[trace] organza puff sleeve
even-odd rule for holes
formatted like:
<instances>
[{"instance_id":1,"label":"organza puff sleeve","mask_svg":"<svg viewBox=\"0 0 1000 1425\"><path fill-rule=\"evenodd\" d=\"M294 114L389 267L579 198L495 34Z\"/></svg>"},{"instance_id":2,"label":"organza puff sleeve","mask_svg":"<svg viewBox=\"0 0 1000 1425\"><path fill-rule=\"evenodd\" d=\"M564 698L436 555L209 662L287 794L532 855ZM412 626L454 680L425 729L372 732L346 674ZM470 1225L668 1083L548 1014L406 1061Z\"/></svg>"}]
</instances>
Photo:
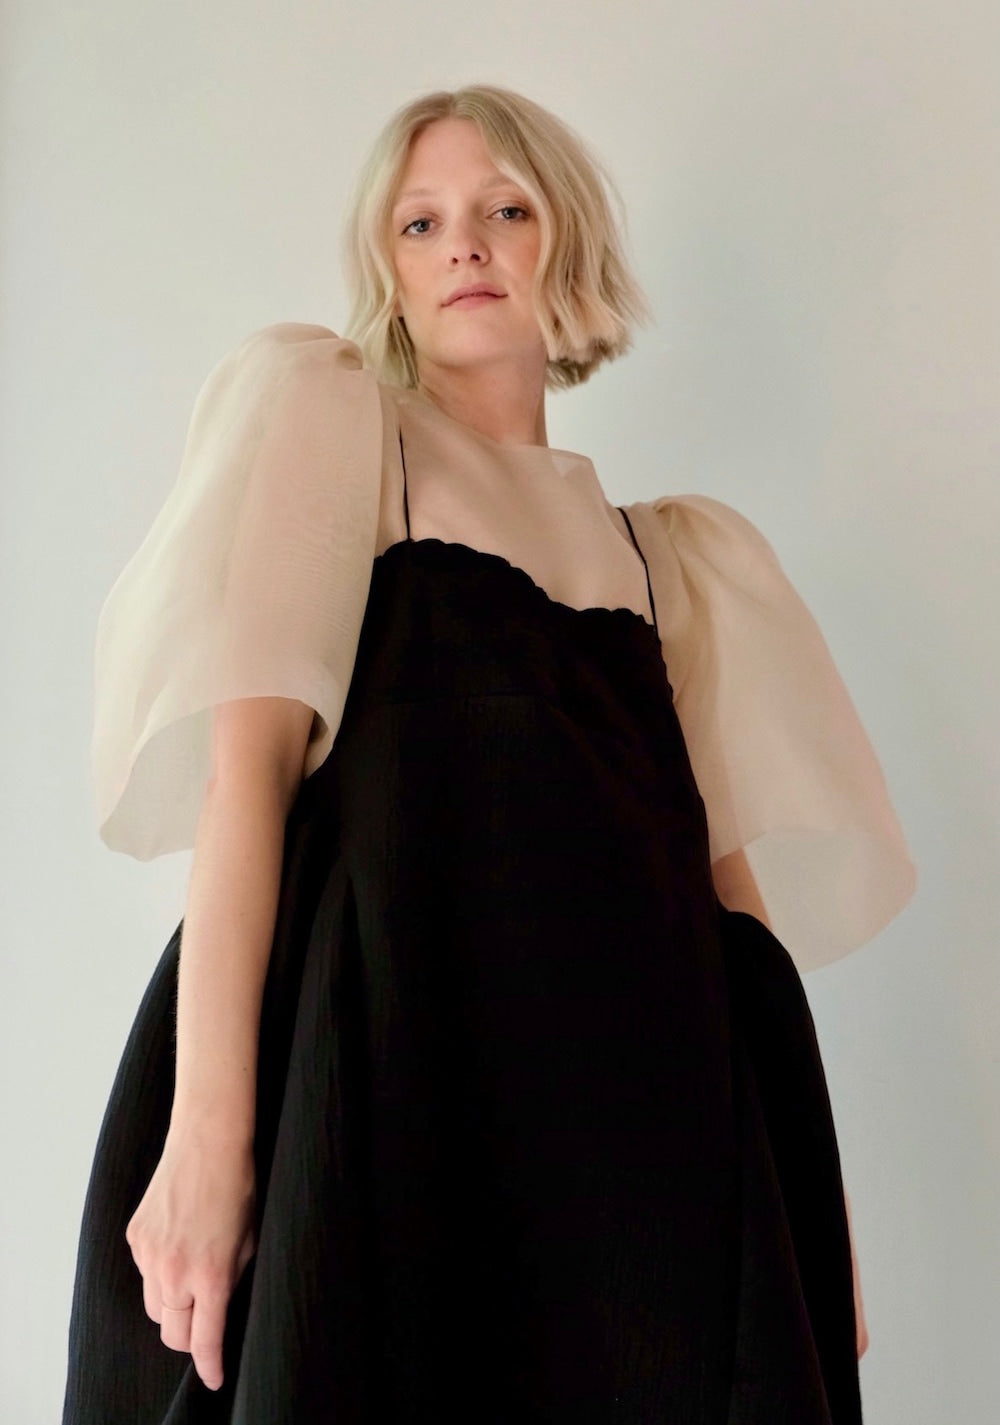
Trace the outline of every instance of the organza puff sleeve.
<instances>
[{"instance_id":1,"label":"organza puff sleeve","mask_svg":"<svg viewBox=\"0 0 1000 1425\"><path fill-rule=\"evenodd\" d=\"M303 775L316 769L329 752L343 712L365 611L377 538L384 424L378 385L356 345L319 326L285 322L256 332L218 363L197 395L177 479L147 535L112 587L99 614L95 650L95 704L91 762L100 836L109 847L143 860L192 845L211 765L211 716L214 705L237 698L277 695L300 700L315 711Z\"/></svg>"},{"instance_id":2,"label":"organza puff sleeve","mask_svg":"<svg viewBox=\"0 0 1000 1425\"><path fill-rule=\"evenodd\" d=\"M706 496L666 497L628 507L649 563L667 672L698 787L706 807L712 863L740 848L745 852L774 932L802 971L828 964L869 940L897 914L915 892L916 874L878 760L815 620L783 572L770 545L751 522L730 507Z\"/></svg>"}]
</instances>

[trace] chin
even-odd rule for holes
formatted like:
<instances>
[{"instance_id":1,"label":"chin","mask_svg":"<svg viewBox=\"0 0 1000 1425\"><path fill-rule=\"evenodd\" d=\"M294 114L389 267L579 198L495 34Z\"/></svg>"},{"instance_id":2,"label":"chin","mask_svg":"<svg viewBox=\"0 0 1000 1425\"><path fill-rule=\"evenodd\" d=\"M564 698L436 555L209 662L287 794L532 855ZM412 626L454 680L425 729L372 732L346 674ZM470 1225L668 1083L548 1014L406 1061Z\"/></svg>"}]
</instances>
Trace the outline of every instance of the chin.
<instances>
[{"instance_id":1,"label":"chin","mask_svg":"<svg viewBox=\"0 0 1000 1425\"><path fill-rule=\"evenodd\" d=\"M425 351L427 358L442 366L477 364L515 359L525 359L534 354L539 340L538 334L517 336L513 335L506 339L494 333L470 331L461 335L451 334L448 341L431 344Z\"/></svg>"}]
</instances>

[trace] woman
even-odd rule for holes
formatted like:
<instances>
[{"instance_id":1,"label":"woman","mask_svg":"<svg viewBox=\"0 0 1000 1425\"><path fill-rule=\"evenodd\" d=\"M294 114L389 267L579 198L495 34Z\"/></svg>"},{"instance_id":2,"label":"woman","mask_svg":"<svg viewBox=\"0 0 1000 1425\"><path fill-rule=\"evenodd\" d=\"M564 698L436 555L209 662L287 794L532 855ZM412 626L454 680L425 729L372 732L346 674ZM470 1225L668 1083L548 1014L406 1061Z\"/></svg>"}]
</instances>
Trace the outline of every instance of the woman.
<instances>
[{"instance_id":1,"label":"woman","mask_svg":"<svg viewBox=\"0 0 1000 1425\"><path fill-rule=\"evenodd\" d=\"M349 230L356 304L347 340L322 327L285 324L258 332L216 367L197 400L179 481L144 543L109 594L98 629L95 769L104 841L143 859L194 843L187 907L141 1003L105 1116L84 1213L63 1422L447 1422L812 1423L860 1421L857 1355L865 1340L833 1124L811 1018L785 934L800 966L824 963L872 936L912 894L913 870L876 761L818 631L755 528L728 507L696 495L611 507L587 457L547 446L544 391L576 384L625 351L644 303L624 261L598 166L567 127L526 99L491 86L424 96L392 116L363 174Z\"/></svg>"}]
</instances>

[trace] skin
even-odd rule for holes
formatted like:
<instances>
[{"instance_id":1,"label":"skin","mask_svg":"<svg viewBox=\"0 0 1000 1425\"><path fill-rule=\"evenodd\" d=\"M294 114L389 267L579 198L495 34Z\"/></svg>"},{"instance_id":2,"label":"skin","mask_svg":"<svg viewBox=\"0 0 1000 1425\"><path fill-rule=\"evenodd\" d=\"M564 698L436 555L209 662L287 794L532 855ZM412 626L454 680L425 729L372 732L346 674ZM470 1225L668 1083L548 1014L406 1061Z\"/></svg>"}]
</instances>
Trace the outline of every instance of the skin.
<instances>
[{"instance_id":1,"label":"skin","mask_svg":"<svg viewBox=\"0 0 1000 1425\"><path fill-rule=\"evenodd\" d=\"M539 221L524 189L500 173L487 153L477 127L471 120L448 118L431 124L414 140L392 212L392 254L397 276L396 314L402 316L417 353L419 388L450 416L502 443L547 444L544 413L546 353L531 298L531 285L541 248ZM489 282L505 295L480 306L443 305L458 288L478 282ZM428 195L408 196L416 189L428 189Z\"/></svg>"},{"instance_id":2,"label":"skin","mask_svg":"<svg viewBox=\"0 0 1000 1425\"><path fill-rule=\"evenodd\" d=\"M295 699L264 697L221 703L213 711L212 768L196 832L182 939L177 1004L177 1068L171 1120L161 1159L125 1234L143 1281L144 1305L167 1347L189 1352L204 1385L216 1390L223 1382L222 1346L228 1301L254 1251L254 1120L260 1009L277 908L285 823L302 776L313 711ZM494 166L476 127L470 120L444 119L429 125L413 143L393 210L392 256L397 272L397 310L416 348L420 390L449 415L500 443L545 445L545 350L531 299L531 284L540 251L539 220L526 194ZM722 904L747 910L767 924L766 912L742 851L717 863L713 873ZM492 283L503 295L481 305L443 305L455 289L481 281ZM859 1356L868 1345L852 1236Z\"/></svg>"},{"instance_id":3,"label":"skin","mask_svg":"<svg viewBox=\"0 0 1000 1425\"><path fill-rule=\"evenodd\" d=\"M196 832L180 956L177 1010L177 1067L171 1119L162 1156L125 1234L143 1281L144 1305L167 1347L189 1352L204 1385L216 1390L223 1382L222 1343L228 1302L240 1274L255 1250L253 1142L260 1004L275 922L286 818L301 778L313 710L297 700L276 697L245 699L219 704L213 715L212 771Z\"/></svg>"}]
</instances>

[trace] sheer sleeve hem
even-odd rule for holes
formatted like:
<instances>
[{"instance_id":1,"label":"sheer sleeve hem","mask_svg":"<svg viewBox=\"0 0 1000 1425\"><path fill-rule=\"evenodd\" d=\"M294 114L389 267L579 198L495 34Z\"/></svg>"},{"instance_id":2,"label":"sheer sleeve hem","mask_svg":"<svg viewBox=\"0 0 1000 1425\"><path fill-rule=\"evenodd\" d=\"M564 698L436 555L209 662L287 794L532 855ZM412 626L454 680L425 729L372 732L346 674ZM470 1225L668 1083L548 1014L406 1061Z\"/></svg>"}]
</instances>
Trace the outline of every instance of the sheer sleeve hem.
<instances>
[{"instance_id":1,"label":"sheer sleeve hem","mask_svg":"<svg viewBox=\"0 0 1000 1425\"><path fill-rule=\"evenodd\" d=\"M256 695L298 698L316 712L306 758L306 776L328 755L343 713L367 599L378 532L382 458L383 417L378 382L363 366L359 347L321 326L285 322L256 332L223 358L208 376L196 399L178 477L144 540L112 587L99 614L94 659L95 703L91 758L99 832L106 845L142 860L192 846L211 766L211 710L217 703Z\"/></svg>"},{"instance_id":2,"label":"sheer sleeve hem","mask_svg":"<svg viewBox=\"0 0 1000 1425\"><path fill-rule=\"evenodd\" d=\"M875 936L914 894L917 875L878 760L816 622L782 570L770 545L751 522L727 505L701 495L663 497L628 507L647 558L656 599L664 659L695 777L706 808L712 862L743 848L773 929L803 972L837 960Z\"/></svg>"}]
</instances>

